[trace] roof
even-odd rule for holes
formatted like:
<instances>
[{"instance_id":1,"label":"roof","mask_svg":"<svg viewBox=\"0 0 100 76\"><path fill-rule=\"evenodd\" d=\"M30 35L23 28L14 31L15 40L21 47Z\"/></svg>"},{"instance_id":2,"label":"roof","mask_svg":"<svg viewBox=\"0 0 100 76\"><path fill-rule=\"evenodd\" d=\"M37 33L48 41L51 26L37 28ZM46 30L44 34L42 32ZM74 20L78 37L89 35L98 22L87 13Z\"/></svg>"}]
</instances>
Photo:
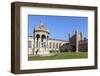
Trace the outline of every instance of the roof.
<instances>
[{"instance_id":1,"label":"roof","mask_svg":"<svg viewBox=\"0 0 100 76\"><path fill-rule=\"evenodd\" d=\"M43 22L40 22L38 26L34 29L34 32L40 31L43 32L48 32L49 33L48 29L44 24Z\"/></svg>"},{"instance_id":2,"label":"roof","mask_svg":"<svg viewBox=\"0 0 100 76\"><path fill-rule=\"evenodd\" d=\"M67 40L55 39L49 38L49 40L53 40L62 41L69 42Z\"/></svg>"}]
</instances>

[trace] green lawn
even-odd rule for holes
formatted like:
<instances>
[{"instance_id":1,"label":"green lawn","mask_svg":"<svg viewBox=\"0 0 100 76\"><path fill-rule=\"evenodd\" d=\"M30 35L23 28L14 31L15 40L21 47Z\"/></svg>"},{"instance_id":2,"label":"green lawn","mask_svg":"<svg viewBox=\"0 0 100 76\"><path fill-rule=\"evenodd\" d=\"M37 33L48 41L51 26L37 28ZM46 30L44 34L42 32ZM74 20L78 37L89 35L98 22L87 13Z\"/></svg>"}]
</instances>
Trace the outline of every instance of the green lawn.
<instances>
[{"instance_id":1,"label":"green lawn","mask_svg":"<svg viewBox=\"0 0 100 76\"><path fill-rule=\"evenodd\" d=\"M28 60L49 60L62 59L79 59L88 58L88 56L87 52L81 52L77 53L73 52L64 52L62 53L56 53L55 55L49 56L36 56L32 55L34 56L30 56L29 55Z\"/></svg>"}]
</instances>

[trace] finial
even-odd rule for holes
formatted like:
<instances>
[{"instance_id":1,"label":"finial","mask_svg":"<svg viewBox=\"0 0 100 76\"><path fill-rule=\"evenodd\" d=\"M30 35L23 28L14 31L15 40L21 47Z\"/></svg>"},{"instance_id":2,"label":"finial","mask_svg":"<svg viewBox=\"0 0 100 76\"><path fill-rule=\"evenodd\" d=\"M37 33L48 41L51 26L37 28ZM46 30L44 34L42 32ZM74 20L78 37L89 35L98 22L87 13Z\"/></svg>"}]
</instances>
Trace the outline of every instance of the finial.
<instances>
[{"instance_id":1,"label":"finial","mask_svg":"<svg viewBox=\"0 0 100 76\"><path fill-rule=\"evenodd\" d=\"M73 33L69 32L69 38L71 38L72 34Z\"/></svg>"},{"instance_id":2,"label":"finial","mask_svg":"<svg viewBox=\"0 0 100 76\"><path fill-rule=\"evenodd\" d=\"M75 34L78 34L78 30L75 30Z\"/></svg>"},{"instance_id":3,"label":"finial","mask_svg":"<svg viewBox=\"0 0 100 76\"><path fill-rule=\"evenodd\" d=\"M83 38L83 32L80 32L81 41Z\"/></svg>"},{"instance_id":4,"label":"finial","mask_svg":"<svg viewBox=\"0 0 100 76\"><path fill-rule=\"evenodd\" d=\"M39 25L42 26L44 25L43 21L41 20Z\"/></svg>"}]
</instances>

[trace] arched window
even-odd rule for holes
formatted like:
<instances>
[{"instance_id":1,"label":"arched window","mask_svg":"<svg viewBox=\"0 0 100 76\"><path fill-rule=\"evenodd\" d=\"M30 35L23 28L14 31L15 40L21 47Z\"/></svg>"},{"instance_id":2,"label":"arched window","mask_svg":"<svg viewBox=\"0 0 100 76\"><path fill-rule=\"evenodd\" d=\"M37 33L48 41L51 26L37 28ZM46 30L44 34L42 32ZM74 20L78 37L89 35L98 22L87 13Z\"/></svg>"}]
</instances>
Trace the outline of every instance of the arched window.
<instances>
[{"instance_id":1,"label":"arched window","mask_svg":"<svg viewBox=\"0 0 100 76\"><path fill-rule=\"evenodd\" d=\"M61 48L61 43L59 43L59 48Z\"/></svg>"},{"instance_id":2,"label":"arched window","mask_svg":"<svg viewBox=\"0 0 100 76\"><path fill-rule=\"evenodd\" d=\"M53 48L55 48L55 43L53 43Z\"/></svg>"},{"instance_id":3,"label":"arched window","mask_svg":"<svg viewBox=\"0 0 100 76\"><path fill-rule=\"evenodd\" d=\"M41 37L42 47L46 47L46 43L42 41L47 37L44 35L41 36L42 38Z\"/></svg>"},{"instance_id":4,"label":"arched window","mask_svg":"<svg viewBox=\"0 0 100 76\"><path fill-rule=\"evenodd\" d=\"M38 33L36 36L37 42L37 46L36 44L37 48L39 44L38 45L38 40L40 37L40 35Z\"/></svg>"},{"instance_id":5,"label":"arched window","mask_svg":"<svg viewBox=\"0 0 100 76\"><path fill-rule=\"evenodd\" d=\"M58 43L56 43L56 48L58 48Z\"/></svg>"}]
</instances>

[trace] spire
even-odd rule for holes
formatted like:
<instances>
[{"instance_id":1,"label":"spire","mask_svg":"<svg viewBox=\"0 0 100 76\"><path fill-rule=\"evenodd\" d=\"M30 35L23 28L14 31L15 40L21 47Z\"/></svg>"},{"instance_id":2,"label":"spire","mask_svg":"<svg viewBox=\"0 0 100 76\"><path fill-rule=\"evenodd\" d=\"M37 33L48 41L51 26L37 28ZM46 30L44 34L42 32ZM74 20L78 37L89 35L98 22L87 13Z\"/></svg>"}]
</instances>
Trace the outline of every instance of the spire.
<instances>
[{"instance_id":1,"label":"spire","mask_svg":"<svg viewBox=\"0 0 100 76\"><path fill-rule=\"evenodd\" d=\"M44 24L43 21L39 21L41 22L37 25L37 28L36 26L34 30L37 31L41 30L39 31L45 31L49 33L48 29L47 28Z\"/></svg>"},{"instance_id":2,"label":"spire","mask_svg":"<svg viewBox=\"0 0 100 76\"><path fill-rule=\"evenodd\" d=\"M69 36L70 39L72 35L70 31Z\"/></svg>"},{"instance_id":3,"label":"spire","mask_svg":"<svg viewBox=\"0 0 100 76\"><path fill-rule=\"evenodd\" d=\"M78 30L75 30L75 34L78 34Z\"/></svg>"},{"instance_id":4,"label":"spire","mask_svg":"<svg viewBox=\"0 0 100 76\"><path fill-rule=\"evenodd\" d=\"M81 41L83 38L83 32L80 32Z\"/></svg>"},{"instance_id":5,"label":"spire","mask_svg":"<svg viewBox=\"0 0 100 76\"><path fill-rule=\"evenodd\" d=\"M79 52L79 41L78 34L78 30L75 31L76 37L76 52Z\"/></svg>"}]
</instances>

